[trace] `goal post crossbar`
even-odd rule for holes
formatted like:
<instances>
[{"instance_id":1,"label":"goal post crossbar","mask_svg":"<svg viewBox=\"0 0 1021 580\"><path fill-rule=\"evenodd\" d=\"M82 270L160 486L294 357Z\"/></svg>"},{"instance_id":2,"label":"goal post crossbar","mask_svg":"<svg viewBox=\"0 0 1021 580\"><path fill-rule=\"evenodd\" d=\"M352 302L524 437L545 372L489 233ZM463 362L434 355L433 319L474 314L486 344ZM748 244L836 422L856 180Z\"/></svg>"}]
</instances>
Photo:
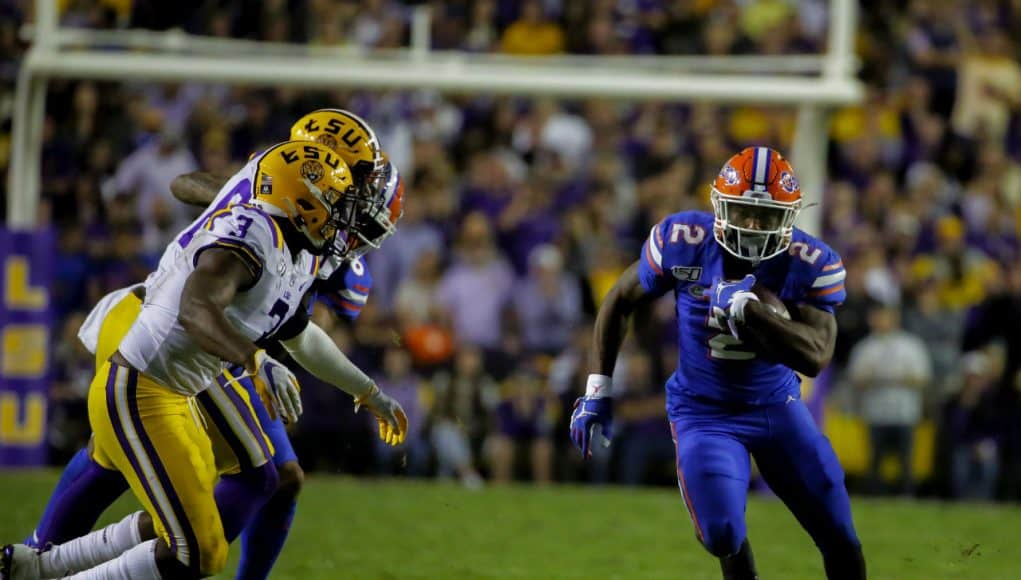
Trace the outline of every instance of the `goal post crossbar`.
<instances>
[{"instance_id":1,"label":"goal post crossbar","mask_svg":"<svg viewBox=\"0 0 1021 580\"><path fill-rule=\"evenodd\" d=\"M863 88L856 79L769 75L716 74L676 74L654 73L617 66L586 67L508 63L490 63L340 58L311 56L300 59L289 57L262 57L258 59L220 56L143 53L114 53L96 50L65 50L32 53L25 64L33 74L45 77L108 80L141 80L157 82L197 82L320 89L343 87L385 89L434 89L442 92L485 93L534 96L611 98L637 100L711 101L726 104L742 103L842 105L860 100Z\"/></svg>"},{"instance_id":2,"label":"goal post crossbar","mask_svg":"<svg viewBox=\"0 0 1021 580\"><path fill-rule=\"evenodd\" d=\"M97 31L63 28L58 26L55 0L36 0L37 24L30 30L33 42L23 62L16 87L7 222L13 228L34 228L39 204L41 139L46 82L52 78L105 80L111 81L188 82L315 89L426 89L459 94L481 93L543 97L678 101L706 101L722 104L790 105L799 111L792 158L799 166L805 191L821 191L825 170L818 149L824 144L828 109L861 101L865 87L853 76L857 62L851 50L857 11L856 0L831 0L827 52L820 55L691 57L652 56L624 57L565 56L546 59L431 51L423 38L413 39L411 49L389 51L266 44L245 40L191 37L178 31L164 32L129 30ZM428 31L427 21L416 14L416 31ZM812 232L818 216L800 220Z\"/></svg>"}]
</instances>

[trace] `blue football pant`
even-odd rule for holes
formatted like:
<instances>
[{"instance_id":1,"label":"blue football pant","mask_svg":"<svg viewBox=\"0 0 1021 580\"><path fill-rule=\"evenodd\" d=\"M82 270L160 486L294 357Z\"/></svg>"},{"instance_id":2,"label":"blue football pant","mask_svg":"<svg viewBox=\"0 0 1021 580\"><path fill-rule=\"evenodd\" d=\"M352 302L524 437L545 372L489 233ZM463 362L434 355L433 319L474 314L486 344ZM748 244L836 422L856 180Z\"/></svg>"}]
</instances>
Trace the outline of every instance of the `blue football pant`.
<instances>
[{"instance_id":1,"label":"blue football pant","mask_svg":"<svg viewBox=\"0 0 1021 580\"><path fill-rule=\"evenodd\" d=\"M783 403L740 411L699 409L674 418L671 423L676 450L679 486L698 538L708 551L721 558L737 552L747 535L745 512L751 471L750 456L754 457L761 474L774 493L782 500L812 538L824 556L861 547L852 522L849 499L844 482L844 473L828 440L819 430L806 406L799 399Z\"/></svg>"}]
</instances>

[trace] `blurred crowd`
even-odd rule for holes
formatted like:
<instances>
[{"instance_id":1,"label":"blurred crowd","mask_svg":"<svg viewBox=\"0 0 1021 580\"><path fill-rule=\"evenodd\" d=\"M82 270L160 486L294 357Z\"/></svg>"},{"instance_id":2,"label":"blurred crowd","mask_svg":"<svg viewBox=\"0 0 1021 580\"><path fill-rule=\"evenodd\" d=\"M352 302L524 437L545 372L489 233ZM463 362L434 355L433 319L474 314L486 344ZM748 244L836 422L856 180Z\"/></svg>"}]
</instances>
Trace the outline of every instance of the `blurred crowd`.
<instances>
[{"instance_id":1,"label":"blurred crowd","mask_svg":"<svg viewBox=\"0 0 1021 580\"><path fill-rule=\"evenodd\" d=\"M253 151L284 138L292 121L315 107L346 107L367 119L408 182L408 203L396 235L367 258L374 281L372 297L354 325L317 306L316 320L408 410L414 432L397 451L376 445L366 417L353 415L349 398L304 376L305 415L292 433L306 469L454 477L469 485L508 480L668 483L675 477L662 385L676 358L673 305L667 300L639 313L617 367L617 432L614 445L583 464L567 439L571 403L584 390L592 319L600 300L637 253L648 228L669 212L708 208L708 184L731 153L754 143L790 151L795 123L794 108L653 102L564 101L404 92L354 92L54 81L45 110L42 220L60 233L55 299L63 330L57 337L50 440L58 463L88 436L83 403L93 364L73 336L85 313L104 292L144 279L168 240L195 214L168 194L172 177L197 169L228 175ZM867 99L830 117L826 190L804 192L823 223L822 237L844 257L848 300L838 312L840 332L833 368L822 381L830 407L859 416L868 427L873 460L857 489L984 499L1021 497L1021 135L1021 2L1007 0L937 1L866 2L856 39ZM450 0L431 2L433 48L532 54L789 54L824 51L828 4L823 0ZM159 2L65 1L64 22L82 26L177 26L198 34L382 48L407 46L411 5L387 1ZM15 33L31 3L0 2L0 103L7 103L23 47ZM911 472L916 427L927 420L937 425L934 477L918 482ZM6 166L10 106L0 141L0 166ZM887 456L901 466L895 479L880 475Z\"/></svg>"}]
</instances>

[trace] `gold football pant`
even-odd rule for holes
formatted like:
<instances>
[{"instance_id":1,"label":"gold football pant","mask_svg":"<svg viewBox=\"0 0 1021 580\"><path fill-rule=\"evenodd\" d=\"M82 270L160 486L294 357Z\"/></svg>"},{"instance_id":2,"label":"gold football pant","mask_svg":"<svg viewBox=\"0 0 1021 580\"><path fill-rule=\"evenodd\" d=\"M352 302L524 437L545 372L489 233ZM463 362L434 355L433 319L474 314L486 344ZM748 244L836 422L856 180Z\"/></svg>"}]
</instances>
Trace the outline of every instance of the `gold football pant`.
<instances>
[{"instance_id":1,"label":"gold football pant","mask_svg":"<svg viewBox=\"0 0 1021 580\"><path fill-rule=\"evenodd\" d=\"M206 390L195 397L203 419L203 425L211 439L218 473L235 473L243 469L260 467L272 459L274 451L271 441L265 432L252 405L263 404L259 401L252 401L247 390L239 383L240 378L225 370ZM99 335L95 362L98 369L116 351L121 341L130 328L141 308L141 300L130 291L112 307L103 319ZM104 467L113 468L100 462Z\"/></svg>"},{"instance_id":2,"label":"gold football pant","mask_svg":"<svg viewBox=\"0 0 1021 580\"><path fill-rule=\"evenodd\" d=\"M93 460L103 467L119 471L128 482L133 492L153 519L158 536L166 542L180 562L199 574L212 576L224 567L228 547L213 492L218 473L238 471L239 466L260 466L272 459L273 449L252 407L247 391L232 377L223 376L201 398L191 397L174 392L135 370L108 361L140 311L141 301L129 292L103 318L97 346L97 373L89 390L89 416L93 434ZM199 421L196 401L201 403L203 420Z\"/></svg>"},{"instance_id":3,"label":"gold football pant","mask_svg":"<svg viewBox=\"0 0 1021 580\"><path fill-rule=\"evenodd\" d=\"M210 439L195 418L187 396L172 391L133 369L107 361L99 369L90 387L88 405L90 422L94 436L93 457L98 463L116 468L127 480L134 494L154 520L157 533L169 546L179 561L191 570L204 576L218 573L226 564L228 546L214 497L217 476Z\"/></svg>"}]
</instances>

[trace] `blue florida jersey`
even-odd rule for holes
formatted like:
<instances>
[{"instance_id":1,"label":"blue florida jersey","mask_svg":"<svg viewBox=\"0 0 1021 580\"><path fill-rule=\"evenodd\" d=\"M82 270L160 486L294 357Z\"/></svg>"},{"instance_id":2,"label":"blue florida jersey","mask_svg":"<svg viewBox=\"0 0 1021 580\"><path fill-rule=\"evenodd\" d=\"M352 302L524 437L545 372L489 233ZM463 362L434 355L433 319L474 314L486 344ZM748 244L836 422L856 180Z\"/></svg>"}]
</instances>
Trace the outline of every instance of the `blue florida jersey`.
<instances>
[{"instance_id":1,"label":"blue florida jersey","mask_svg":"<svg viewBox=\"0 0 1021 580\"><path fill-rule=\"evenodd\" d=\"M790 396L799 397L800 379L789 367L762 359L709 317L710 294L714 278L723 276L723 260L726 252L713 237L713 215L707 212L688 211L671 215L655 226L643 246L638 271L640 282L648 293L662 295L672 290L675 298L679 340L679 365L667 384L667 408L672 420L689 403L705 400L737 405L764 405L786 400ZM754 271L757 280L787 302L802 303L830 312L845 299L844 268L838 255L821 241L795 228L789 251L759 264Z\"/></svg>"},{"instance_id":2,"label":"blue florida jersey","mask_svg":"<svg viewBox=\"0 0 1021 580\"><path fill-rule=\"evenodd\" d=\"M373 281L366 262L360 257L356 259L340 263L325 278L321 277L316 282L313 288L319 301L331 308L336 315L352 321L356 319L367 302Z\"/></svg>"}]
</instances>

